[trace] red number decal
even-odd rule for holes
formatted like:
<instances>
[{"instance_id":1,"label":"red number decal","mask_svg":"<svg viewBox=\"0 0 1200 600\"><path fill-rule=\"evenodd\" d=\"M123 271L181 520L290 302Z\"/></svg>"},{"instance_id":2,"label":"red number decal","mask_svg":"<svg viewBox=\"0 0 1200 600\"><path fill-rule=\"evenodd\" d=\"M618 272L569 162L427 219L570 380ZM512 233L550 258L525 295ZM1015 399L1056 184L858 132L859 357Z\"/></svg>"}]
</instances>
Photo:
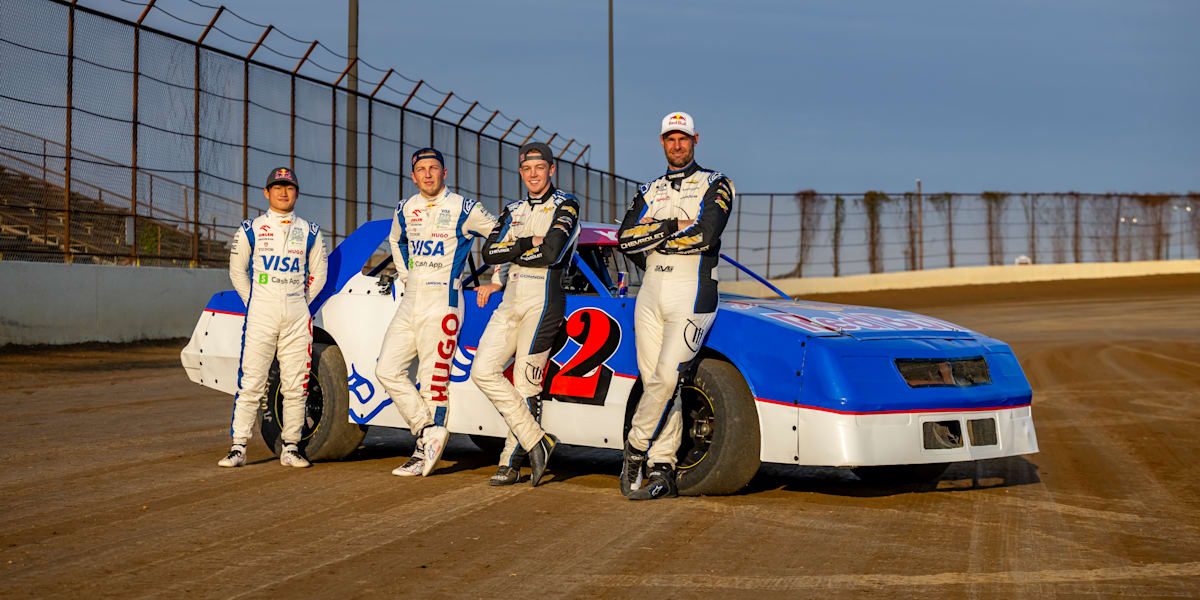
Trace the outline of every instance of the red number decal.
<instances>
[{"instance_id":1,"label":"red number decal","mask_svg":"<svg viewBox=\"0 0 1200 600\"><path fill-rule=\"evenodd\" d=\"M614 371L604 363L614 354L620 343L621 335L620 327L616 320L602 310L590 308L576 310L567 320L564 329L565 335L560 335L550 353L552 357L564 347L568 338L579 344L580 348L566 363L560 366L551 359L547 375L547 388L554 399L562 401L598 405L603 405Z\"/></svg>"}]
</instances>

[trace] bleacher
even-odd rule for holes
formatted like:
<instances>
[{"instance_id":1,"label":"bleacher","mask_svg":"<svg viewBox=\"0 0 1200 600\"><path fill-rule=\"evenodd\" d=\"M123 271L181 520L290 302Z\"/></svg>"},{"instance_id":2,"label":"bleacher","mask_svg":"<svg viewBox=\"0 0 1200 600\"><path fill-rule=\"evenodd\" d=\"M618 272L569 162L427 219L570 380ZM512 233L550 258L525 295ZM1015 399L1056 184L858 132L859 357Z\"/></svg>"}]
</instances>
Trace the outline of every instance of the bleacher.
<instances>
[{"instance_id":1,"label":"bleacher","mask_svg":"<svg viewBox=\"0 0 1200 600\"><path fill-rule=\"evenodd\" d=\"M78 180L73 183L70 206L70 237L68 253L66 229L67 213L63 187L34 175L42 169L20 157L1 152L4 164L0 164L0 260L17 260L47 262L83 262L120 265L191 266L193 237L190 223L143 216L132 217L128 199ZM199 243L199 259L194 266L223 266L228 255L227 239L218 231L204 226ZM124 205L116 205L96 198L111 199ZM133 235L127 229L135 224Z\"/></svg>"}]
</instances>

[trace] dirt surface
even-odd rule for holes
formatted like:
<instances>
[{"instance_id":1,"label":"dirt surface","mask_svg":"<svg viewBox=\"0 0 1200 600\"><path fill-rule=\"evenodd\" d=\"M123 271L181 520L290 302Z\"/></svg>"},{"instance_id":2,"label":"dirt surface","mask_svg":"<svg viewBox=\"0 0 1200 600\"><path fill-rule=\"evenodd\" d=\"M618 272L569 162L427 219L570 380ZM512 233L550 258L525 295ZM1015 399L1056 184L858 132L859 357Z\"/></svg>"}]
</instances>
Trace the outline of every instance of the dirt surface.
<instances>
[{"instance_id":1,"label":"dirt surface","mask_svg":"<svg viewBox=\"0 0 1200 600\"><path fill-rule=\"evenodd\" d=\"M214 465L226 450L231 397L190 383L178 363L179 345L21 349L0 354L3 447L0 456L0 598L209 597L339 598L382 597L906 597L910 598L1200 597L1200 277L855 295L842 299L902 307L956 322L1011 343L1032 382L1040 455L954 465L935 485L870 487L842 469L767 466L741 495L632 503L617 492L618 453L568 448L552 463L553 478L542 486L487 487L494 466L465 438L454 440L436 477L403 479L388 475L413 448L409 435L374 429L351 460L298 471L282 467L255 441L247 468L223 470Z\"/></svg>"}]
</instances>

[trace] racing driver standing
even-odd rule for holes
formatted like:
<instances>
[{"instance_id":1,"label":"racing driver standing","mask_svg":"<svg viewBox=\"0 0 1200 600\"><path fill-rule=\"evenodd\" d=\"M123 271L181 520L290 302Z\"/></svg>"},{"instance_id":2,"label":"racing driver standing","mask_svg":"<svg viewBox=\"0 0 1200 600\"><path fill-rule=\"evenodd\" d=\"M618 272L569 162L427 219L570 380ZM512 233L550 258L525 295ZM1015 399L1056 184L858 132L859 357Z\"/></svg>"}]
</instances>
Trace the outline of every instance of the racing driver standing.
<instances>
[{"instance_id":1,"label":"racing driver standing","mask_svg":"<svg viewBox=\"0 0 1200 600\"><path fill-rule=\"evenodd\" d=\"M663 118L659 136L669 168L664 175L640 187L624 217L618 235L619 248L646 270L635 306L636 347L638 368L644 386L624 448L620 485L622 493L634 501L678 496L674 467L683 429L678 387L681 376L686 377L717 313L717 270L721 234L725 228L734 195L734 184L726 175L698 166L693 155L698 138L691 115L674 111Z\"/></svg>"},{"instance_id":2,"label":"racing driver standing","mask_svg":"<svg viewBox=\"0 0 1200 600\"><path fill-rule=\"evenodd\" d=\"M490 478L489 485L511 485L518 482L521 464L528 458L531 470L530 484L536 487L544 475L550 457L558 442L556 437L545 432L540 425L542 383L550 351L563 320L566 302L563 278L579 233L578 214L579 206L575 197L555 188L551 181L555 172L554 157L548 144L535 142L521 146L519 156L519 173L528 192L527 198L507 204L484 246L483 259L489 264L500 265L510 263L507 288L503 299L492 315L480 339L471 377L476 386L492 401L510 429L496 474ZM504 376L505 364L515 354L511 384Z\"/></svg>"},{"instance_id":3,"label":"racing driver standing","mask_svg":"<svg viewBox=\"0 0 1200 600\"><path fill-rule=\"evenodd\" d=\"M270 209L258 218L244 221L232 239L229 272L234 288L246 306L239 366L238 386L231 426L232 448L217 464L222 467L240 467L246 463L246 448L259 407L266 393L268 373L273 359L279 357L280 389L283 397L281 465L308 468L310 464L299 445L305 413L311 358L312 327L309 304L323 287L327 276L327 258L319 226L300 218L293 212L299 193L298 178L292 169L280 167L270 172L263 192Z\"/></svg>"},{"instance_id":4,"label":"racing driver standing","mask_svg":"<svg viewBox=\"0 0 1200 600\"><path fill-rule=\"evenodd\" d=\"M404 294L384 336L375 374L416 437L416 446L411 459L391 472L398 476L428 475L433 471L450 435L447 428L450 375L463 316L462 278L474 237L484 238L497 226L497 220L475 201L450 192L445 185L446 170L442 154L434 148L422 148L411 156L412 178L420 192L400 202L394 214L389 240L398 280L404 284ZM492 282L477 288L477 302L482 308L491 294L502 287L503 274L497 271ZM419 392L409 377L408 368L414 357L418 360L416 378L420 386Z\"/></svg>"}]
</instances>

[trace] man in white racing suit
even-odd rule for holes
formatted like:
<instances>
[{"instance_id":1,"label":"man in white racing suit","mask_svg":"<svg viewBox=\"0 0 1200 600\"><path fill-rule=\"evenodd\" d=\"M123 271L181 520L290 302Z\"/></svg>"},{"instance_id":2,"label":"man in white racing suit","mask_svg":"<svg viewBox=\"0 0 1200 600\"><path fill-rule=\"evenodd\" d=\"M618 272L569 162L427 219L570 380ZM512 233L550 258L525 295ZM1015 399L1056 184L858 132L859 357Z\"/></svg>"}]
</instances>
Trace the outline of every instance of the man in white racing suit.
<instances>
[{"instance_id":1,"label":"man in white racing suit","mask_svg":"<svg viewBox=\"0 0 1200 600\"><path fill-rule=\"evenodd\" d=\"M295 215L293 211L298 195L298 178L290 168L277 168L270 172L263 192L271 208L256 219L244 221L232 239L229 272L234 287L246 306L238 375L238 385L231 427L232 449L218 464L223 467L241 467L246 461L246 448L259 407L266 393L268 373L273 359L278 357L280 372L280 388L283 398L281 464L294 467L311 466L300 447L310 371L312 334L309 304L324 286L327 274L326 253L319 226Z\"/></svg>"},{"instance_id":2,"label":"man in white racing suit","mask_svg":"<svg viewBox=\"0 0 1200 600\"><path fill-rule=\"evenodd\" d=\"M497 472L489 481L489 485L510 485L518 482L521 463L528 457L531 468L530 484L537 487L559 440L540 427L540 395L550 350L563 321L566 300L562 280L579 233L578 216L579 206L575 197L556 189L550 181L555 172L554 157L548 145L535 141L521 147L519 173L529 193L525 199L508 204L484 246L483 259L489 264L510 264L504 298L491 317L481 339L473 364L471 378L479 389L492 401L510 429ZM505 364L515 354L511 384L504 376Z\"/></svg>"},{"instance_id":3,"label":"man in white racing suit","mask_svg":"<svg viewBox=\"0 0 1200 600\"><path fill-rule=\"evenodd\" d=\"M442 453L449 436L447 427L450 375L463 316L462 280L474 237L485 238L497 224L496 219L475 201L450 192L445 186L446 171L442 154L433 148L422 148L412 155L412 177L420 192L401 201L395 211L389 240L399 282L404 285L404 294L384 337L375 373L417 439L415 451L409 460L391 472L398 476L430 475ZM491 283L477 288L477 301L482 307L490 294L501 287L502 283ZM415 356L418 362L416 375L419 391L409 377L408 368ZM503 274L495 274L493 278L499 282Z\"/></svg>"},{"instance_id":4,"label":"man in white racing suit","mask_svg":"<svg viewBox=\"0 0 1200 600\"><path fill-rule=\"evenodd\" d=\"M674 112L663 117L660 138L669 167L666 174L640 187L625 215L618 234L619 248L646 269L636 301L635 316L637 360L643 388L625 445L620 485L625 496L636 500L678 496L674 468L682 433L682 419L677 389L681 374L686 375L703 344L717 311L717 266L720 249L720 236L725 227L734 197L733 181L721 173L699 167L694 160L694 147L698 140L693 119L688 113Z\"/></svg>"}]
</instances>

